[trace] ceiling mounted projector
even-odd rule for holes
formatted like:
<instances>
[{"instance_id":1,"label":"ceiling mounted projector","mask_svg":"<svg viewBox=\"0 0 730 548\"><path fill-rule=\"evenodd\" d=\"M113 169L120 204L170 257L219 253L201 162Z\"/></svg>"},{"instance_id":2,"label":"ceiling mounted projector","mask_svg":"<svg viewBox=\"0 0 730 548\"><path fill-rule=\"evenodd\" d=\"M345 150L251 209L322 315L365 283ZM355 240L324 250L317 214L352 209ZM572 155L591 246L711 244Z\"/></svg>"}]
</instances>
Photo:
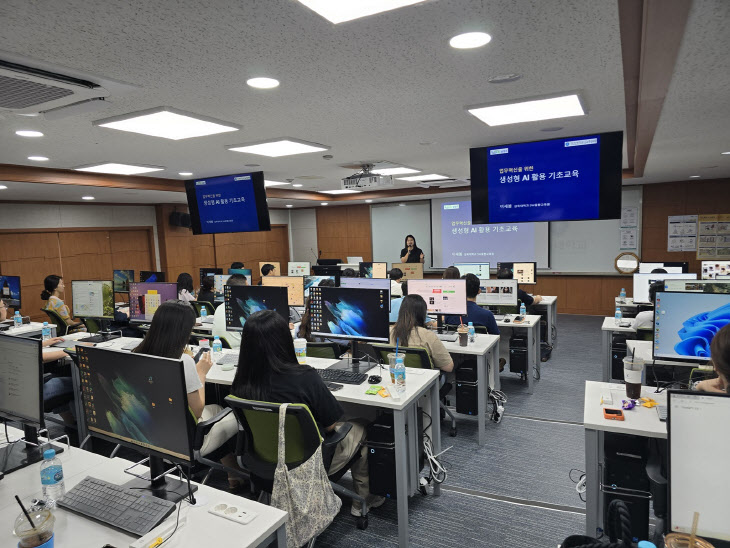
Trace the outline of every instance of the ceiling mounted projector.
<instances>
[{"instance_id":1,"label":"ceiling mounted projector","mask_svg":"<svg viewBox=\"0 0 730 548\"><path fill-rule=\"evenodd\" d=\"M394 186L393 177L374 174L372 172L373 164L362 165L362 171L356 173L348 177L342 179L341 187L342 189L351 190L381 187L390 187Z\"/></svg>"}]
</instances>

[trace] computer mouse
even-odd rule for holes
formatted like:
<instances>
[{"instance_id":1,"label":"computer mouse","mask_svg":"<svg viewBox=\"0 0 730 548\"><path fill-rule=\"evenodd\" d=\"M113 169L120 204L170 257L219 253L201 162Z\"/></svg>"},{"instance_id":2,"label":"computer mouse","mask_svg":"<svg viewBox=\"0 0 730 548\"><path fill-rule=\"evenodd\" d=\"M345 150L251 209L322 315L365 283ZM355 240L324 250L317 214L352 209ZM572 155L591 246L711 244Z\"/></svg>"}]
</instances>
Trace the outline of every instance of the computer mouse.
<instances>
[{"instance_id":1,"label":"computer mouse","mask_svg":"<svg viewBox=\"0 0 730 548\"><path fill-rule=\"evenodd\" d=\"M508 318L505 318L504 321L505 323L509 323L512 321Z\"/></svg>"},{"instance_id":2,"label":"computer mouse","mask_svg":"<svg viewBox=\"0 0 730 548\"><path fill-rule=\"evenodd\" d=\"M381 376L377 375L371 375L370 377L369 375L368 382L371 384L379 384L382 380Z\"/></svg>"}]
</instances>

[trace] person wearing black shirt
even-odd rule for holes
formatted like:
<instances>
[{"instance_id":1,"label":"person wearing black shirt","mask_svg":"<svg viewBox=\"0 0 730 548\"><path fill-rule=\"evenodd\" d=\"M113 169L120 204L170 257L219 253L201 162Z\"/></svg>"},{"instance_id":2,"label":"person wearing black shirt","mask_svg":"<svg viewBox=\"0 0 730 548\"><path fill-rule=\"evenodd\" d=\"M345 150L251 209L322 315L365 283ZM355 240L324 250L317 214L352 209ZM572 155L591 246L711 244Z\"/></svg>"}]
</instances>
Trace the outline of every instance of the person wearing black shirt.
<instances>
[{"instance_id":1,"label":"person wearing black shirt","mask_svg":"<svg viewBox=\"0 0 730 548\"><path fill-rule=\"evenodd\" d=\"M212 276L205 276L201 281L201 287L197 297L197 302L207 302L213 304L215 300L215 295L213 291L214 284L214 280Z\"/></svg>"},{"instance_id":2,"label":"person wearing black shirt","mask_svg":"<svg viewBox=\"0 0 730 548\"><path fill-rule=\"evenodd\" d=\"M400 263L424 263L425 259L423 251L417 247L415 237L412 235L407 235L405 239L405 247L401 250L400 257Z\"/></svg>"},{"instance_id":3,"label":"person wearing black shirt","mask_svg":"<svg viewBox=\"0 0 730 548\"><path fill-rule=\"evenodd\" d=\"M286 322L274 311L264 310L250 315L243 327L238 366L232 386L232 394L243 399L281 403L300 403L307 404L321 432L336 430L342 423L343 409L328 389L316 370L307 365L297 363L292 337ZM360 451L360 458L353 463L351 469L355 491L366 499L369 509L383 505L385 498L370 495L367 456L367 449L363 444L366 435L365 420L348 420L353 426L349 433L338 445L328 473L333 474L340 470ZM351 514L361 516L361 504L353 500Z\"/></svg>"},{"instance_id":4,"label":"person wearing black shirt","mask_svg":"<svg viewBox=\"0 0 730 548\"><path fill-rule=\"evenodd\" d=\"M534 304L539 304L542 300L542 296L538 295L530 295L518 287L518 299L528 307ZM498 271L497 278L500 279L512 279L512 274L508 271Z\"/></svg>"}]
</instances>

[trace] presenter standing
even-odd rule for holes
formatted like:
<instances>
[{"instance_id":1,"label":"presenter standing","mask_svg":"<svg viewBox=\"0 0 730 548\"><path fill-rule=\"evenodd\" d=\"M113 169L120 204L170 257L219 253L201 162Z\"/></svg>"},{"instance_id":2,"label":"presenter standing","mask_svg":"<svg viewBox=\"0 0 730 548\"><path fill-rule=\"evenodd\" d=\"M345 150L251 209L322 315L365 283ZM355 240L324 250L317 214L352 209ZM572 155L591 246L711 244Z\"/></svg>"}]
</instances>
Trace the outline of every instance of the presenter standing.
<instances>
[{"instance_id":1,"label":"presenter standing","mask_svg":"<svg viewBox=\"0 0 730 548\"><path fill-rule=\"evenodd\" d=\"M424 263L425 257L423 251L417 247L415 238L412 234L405 237L405 245L400 254L400 263Z\"/></svg>"}]
</instances>

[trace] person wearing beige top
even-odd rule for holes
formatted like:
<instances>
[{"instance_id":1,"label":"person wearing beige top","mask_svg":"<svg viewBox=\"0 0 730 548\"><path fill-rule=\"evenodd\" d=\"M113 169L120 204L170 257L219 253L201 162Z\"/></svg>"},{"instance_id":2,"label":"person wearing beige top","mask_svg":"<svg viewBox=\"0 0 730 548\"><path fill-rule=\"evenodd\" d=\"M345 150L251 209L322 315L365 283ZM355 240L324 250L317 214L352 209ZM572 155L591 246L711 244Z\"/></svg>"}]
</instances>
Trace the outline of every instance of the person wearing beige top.
<instances>
[{"instance_id":1,"label":"person wearing beige top","mask_svg":"<svg viewBox=\"0 0 730 548\"><path fill-rule=\"evenodd\" d=\"M408 295L403 299L397 321L390 331L390 344L395 345L398 339L400 347L419 347L426 348L432 360L435 367L445 372L451 372L454 367L453 359L444 345L438 338L436 333L425 328L427 313L427 306L424 299L419 295Z\"/></svg>"}]
</instances>

